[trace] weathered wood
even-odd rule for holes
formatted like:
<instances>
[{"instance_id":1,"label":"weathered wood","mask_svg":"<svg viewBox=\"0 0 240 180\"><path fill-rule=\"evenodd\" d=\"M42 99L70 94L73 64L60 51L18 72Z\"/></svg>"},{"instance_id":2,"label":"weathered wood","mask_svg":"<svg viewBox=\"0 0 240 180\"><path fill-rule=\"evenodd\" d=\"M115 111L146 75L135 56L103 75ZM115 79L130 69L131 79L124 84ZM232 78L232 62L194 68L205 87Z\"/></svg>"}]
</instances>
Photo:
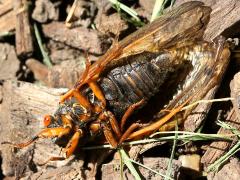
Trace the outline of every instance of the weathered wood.
<instances>
[{"instance_id":1,"label":"weathered wood","mask_svg":"<svg viewBox=\"0 0 240 180\"><path fill-rule=\"evenodd\" d=\"M6 141L15 142L21 142L31 137L35 134L39 132L43 126L41 121L44 114L53 113L58 104L59 95L60 90L37 86L29 83L25 83L16 81L7 81L3 86L3 98L1 106L1 123L0 142ZM17 155L13 152L11 146L5 145L0 145L1 150L3 159L2 170L5 175L13 175L15 170L14 163ZM44 147L40 152L35 150L34 149L34 153L41 154L33 157L37 158L33 161L40 163L40 161L44 162L46 158L54 154L54 149L59 149L55 152L57 156L60 149L56 146L51 143L44 142ZM19 155L21 157L30 151L32 151L33 146L26 150L28 151L23 151L23 153ZM38 146L42 146L39 143ZM25 164L26 167L29 164ZM53 149L49 148L52 147Z\"/></svg>"},{"instance_id":2,"label":"weathered wood","mask_svg":"<svg viewBox=\"0 0 240 180\"><path fill-rule=\"evenodd\" d=\"M0 35L8 33L11 31L13 31L15 28L15 20L16 20L13 9L12 0L6 0L0 3ZM9 23L10 22L12 23Z\"/></svg>"},{"instance_id":3,"label":"weathered wood","mask_svg":"<svg viewBox=\"0 0 240 180\"><path fill-rule=\"evenodd\" d=\"M215 141L217 142L212 142L208 147L206 152L204 154L201 159L201 163L203 163L206 167L211 164L215 162L218 159L225 153L226 153L229 148L230 147L232 143L231 142L223 141ZM227 118L225 122L230 125L233 126L237 125L233 122L237 122L238 120L234 111L235 110L232 110ZM225 128L220 128L217 134L231 134L233 133L229 130L223 129Z\"/></svg>"},{"instance_id":4,"label":"weathered wood","mask_svg":"<svg viewBox=\"0 0 240 180\"><path fill-rule=\"evenodd\" d=\"M26 0L13 0L14 11L16 15L15 37L16 43L16 51L18 56L28 56L32 54L34 46L33 45L33 39L31 31L31 25L29 19L29 5L30 1Z\"/></svg>"},{"instance_id":5,"label":"weathered wood","mask_svg":"<svg viewBox=\"0 0 240 180\"><path fill-rule=\"evenodd\" d=\"M240 129L240 112L238 106L239 108L239 102L238 102L240 95L240 73L236 74L230 84L231 90L231 97L234 98L233 103L233 108L229 114L225 122L231 126L237 129ZM233 144L230 142L222 141L218 141L210 144L207 150L203 156L202 157L201 162L208 166L208 165L213 163L218 159L224 154L226 153L231 146ZM223 128L220 128L218 132L218 134L232 134L232 132Z\"/></svg>"},{"instance_id":6,"label":"weathered wood","mask_svg":"<svg viewBox=\"0 0 240 180\"><path fill-rule=\"evenodd\" d=\"M17 57L14 47L6 43L0 43L0 65L0 80L15 79L16 77L17 71L19 71L20 62Z\"/></svg>"},{"instance_id":7,"label":"weathered wood","mask_svg":"<svg viewBox=\"0 0 240 180\"><path fill-rule=\"evenodd\" d=\"M240 162L238 158L233 158L235 159L231 159L230 162L229 162L225 165L224 165L220 171L214 174L215 173L209 173L207 177L207 179L212 180L238 180L240 176Z\"/></svg>"},{"instance_id":8,"label":"weathered wood","mask_svg":"<svg viewBox=\"0 0 240 180\"><path fill-rule=\"evenodd\" d=\"M104 38L100 36L100 35L97 30L88 29L83 27L79 27L71 29L67 28L64 23L58 22L52 22L52 23L44 25L43 26L43 31L46 36L56 41L64 43L72 47L86 51L87 51L92 54L100 55L104 53L109 46L108 46L106 42L102 41ZM82 36L79 35L84 35Z\"/></svg>"},{"instance_id":9,"label":"weathered wood","mask_svg":"<svg viewBox=\"0 0 240 180\"><path fill-rule=\"evenodd\" d=\"M59 2L53 2L49 0L39 0L35 1L35 7L32 14L32 18L37 21L41 23L46 23L50 20L55 20L55 21L59 19L59 9L57 5L55 4L58 3L59 5Z\"/></svg>"},{"instance_id":10,"label":"weathered wood","mask_svg":"<svg viewBox=\"0 0 240 180\"><path fill-rule=\"evenodd\" d=\"M31 71L33 72L36 79L39 80L49 87L56 87L54 88L61 87L72 88L84 71L85 69L85 61L83 58L79 57L77 59L73 60L64 61L59 64L54 66L50 69L49 69L44 65L38 61L32 58L28 59L26 62L26 64Z\"/></svg>"}]
</instances>

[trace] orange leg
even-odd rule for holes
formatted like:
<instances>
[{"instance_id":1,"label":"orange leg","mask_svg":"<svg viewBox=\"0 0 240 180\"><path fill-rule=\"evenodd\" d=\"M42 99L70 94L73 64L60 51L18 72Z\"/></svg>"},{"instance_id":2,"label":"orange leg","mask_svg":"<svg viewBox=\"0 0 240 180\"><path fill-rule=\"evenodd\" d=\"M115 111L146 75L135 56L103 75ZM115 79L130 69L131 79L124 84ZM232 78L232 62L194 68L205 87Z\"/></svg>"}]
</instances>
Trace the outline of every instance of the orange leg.
<instances>
[{"instance_id":1,"label":"orange leg","mask_svg":"<svg viewBox=\"0 0 240 180\"><path fill-rule=\"evenodd\" d=\"M111 129L107 124L108 123L103 122L105 123L102 123L103 131L105 137L109 144L112 144L110 145L114 148L117 148L118 144L115 138Z\"/></svg>"},{"instance_id":2,"label":"orange leg","mask_svg":"<svg viewBox=\"0 0 240 180\"><path fill-rule=\"evenodd\" d=\"M125 132L122 136L118 143L120 144L126 140L134 130L140 127L140 124L136 123L135 123L131 125Z\"/></svg>"},{"instance_id":3,"label":"orange leg","mask_svg":"<svg viewBox=\"0 0 240 180\"><path fill-rule=\"evenodd\" d=\"M66 135L70 133L71 129L69 127L67 128L60 127L56 128L47 128L43 130L37 135L33 137L33 138L28 141L24 143L14 144L10 142L3 142L3 144L10 144L14 146L15 147L19 148L23 148L31 144L35 141L40 138L50 138L59 137L57 138L64 136L62 135Z\"/></svg>"},{"instance_id":4,"label":"orange leg","mask_svg":"<svg viewBox=\"0 0 240 180\"><path fill-rule=\"evenodd\" d=\"M111 127L115 134L117 135L118 139L121 139L119 138L123 135L122 134L118 125L118 123L114 115L109 111L107 112L109 120L109 121L111 125Z\"/></svg>"},{"instance_id":5,"label":"orange leg","mask_svg":"<svg viewBox=\"0 0 240 180\"><path fill-rule=\"evenodd\" d=\"M104 94L103 95L102 91L99 86L95 81L92 81L88 83L89 86L98 100L99 100L101 104L95 107L95 112L101 112L106 106L106 100Z\"/></svg>"},{"instance_id":6,"label":"orange leg","mask_svg":"<svg viewBox=\"0 0 240 180\"><path fill-rule=\"evenodd\" d=\"M50 158L45 162L41 164L37 164L41 166L46 164L51 161L55 161L64 160L70 157L74 152L78 144L79 140L83 135L83 134L82 130L77 130L79 131L76 131L68 143L64 150L65 156L66 157L52 157Z\"/></svg>"},{"instance_id":7,"label":"orange leg","mask_svg":"<svg viewBox=\"0 0 240 180\"><path fill-rule=\"evenodd\" d=\"M114 115L109 111L105 112L104 112L100 114L98 120L100 120L100 124L102 122L110 122L111 128L118 138L122 137L121 136L121 132L116 119Z\"/></svg>"},{"instance_id":8,"label":"orange leg","mask_svg":"<svg viewBox=\"0 0 240 180\"><path fill-rule=\"evenodd\" d=\"M64 151L66 154L66 158L70 157L72 155L76 148L78 144L79 140L83 135L83 131L81 130L77 130L79 131L76 131L71 139L68 143Z\"/></svg>"},{"instance_id":9,"label":"orange leg","mask_svg":"<svg viewBox=\"0 0 240 180\"><path fill-rule=\"evenodd\" d=\"M128 118L134 111L135 110L141 105L144 103L144 99L142 99L142 100L134 104L133 104L130 106L128 108L124 114L121 120L121 124L120 128L121 126L121 131L123 131L124 126L126 122L126 121Z\"/></svg>"},{"instance_id":10,"label":"orange leg","mask_svg":"<svg viewBox=\"0 0 240 180\"><path fill-rule=\"evenodd\" d=\"M121 138L121 132L119 128L118 124L113 114L109 111L108 112L104 112L100 114L98 120L99 120L102 127L103 127L103 131L106 139L109 143L110 144L115 148L116 148L118 144L113 134L113 131L119 140L120 136ZM108 124L109 122L110 124L110 125Z\"/></svg>"},{"instance_id":11,"label":"orange leg","mask_svg":"<svg viewBox=\"0 0 240 180\"><path fill-rule=\"evenodd\" d=\"M67 99L68 99L73 96L73 91L75 91L75 89L72 89L70 90L66 93L60 97L60 102L58 103L62 103Z\"/></svg>"},{"instance_id":12,"label":"orange leg","mask_svg":"<svg viewBox=\"0 0 240 180\"><path fill-rule=\"evenodd\" d=\"M143 137L144 136L145 136L149 135L155 131L159 130L160 128L161 127L167 122L175 115L179 112L180 112L183 107L193 98L191 97L187 100L184 103L178 107L174 109L168 114L154 123L141 129L137 131L132 133L128 138L129 139L139 139Z\"/></svg>"}]
</instances>

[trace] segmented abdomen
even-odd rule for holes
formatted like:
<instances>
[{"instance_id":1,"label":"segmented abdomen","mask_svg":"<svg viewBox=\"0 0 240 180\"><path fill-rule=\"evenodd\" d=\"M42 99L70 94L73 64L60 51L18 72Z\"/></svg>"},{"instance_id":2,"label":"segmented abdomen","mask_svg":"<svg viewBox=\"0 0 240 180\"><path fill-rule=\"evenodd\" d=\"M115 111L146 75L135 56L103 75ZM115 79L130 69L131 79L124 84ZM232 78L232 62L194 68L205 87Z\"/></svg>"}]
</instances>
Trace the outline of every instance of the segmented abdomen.
<instances>
[{"instance_id":1,"label":"segmented abdomen","mask_svg":"<svg viewBox=\"0 0 240 180\"><path fill-rule=\"evenodd\" d=\"M168 53L162 53L158 54L152 53L142 53L140 54L129 57L125 60L126 64L115 68L108 72L106 76L101 79L100 85L102 89L106 99L111 109L115 114L117 116L121 116L124 111L131 105L143 99L147 100L158 92L160 87L165 80L169 72L173 71L175 67L169 65L170 58Z\"/></svg>"}]
</instances>

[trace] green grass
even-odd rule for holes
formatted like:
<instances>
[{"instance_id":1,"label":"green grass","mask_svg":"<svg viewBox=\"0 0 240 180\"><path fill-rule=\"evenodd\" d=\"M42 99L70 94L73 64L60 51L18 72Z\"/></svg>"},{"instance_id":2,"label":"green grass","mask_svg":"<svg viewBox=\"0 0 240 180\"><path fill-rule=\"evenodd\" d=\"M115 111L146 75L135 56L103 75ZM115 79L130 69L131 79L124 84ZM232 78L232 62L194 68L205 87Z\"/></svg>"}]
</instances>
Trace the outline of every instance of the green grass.
<instances>
[{"instance_id":1,"label":"green grass","mask_svg":"<svg viewBox=\"0 0 240 180\"><path fill-rule=\"evenodd\" d=\"M52 66L51 60L50 59L43 46L43 44L38 28L35 22L33 25L33 26L35 34L37 41L38 44L43 57L43 62L47 67L51 68Z\"/></svg>"},{"instance_id":2,"label":"green grass","mask_svg":"<svg viewBox=\"0 0 240 180\"><path fill-rule=\"evenodd\" d=\"M171 176L172 171L172 167L173 163L172 163L174 158L176 147L178 139L178 132L177 134L178 128L178 124L176 121L176 126L175 130L176 132L174 138L172 149L171 155L169 160L168 167L166 172L166 176L169 177ZM167 180L167 178L164 179Z\"/></svg>"},{"instance_id":3,"label":"green grass","mask_svg":"<svg viewBox=\"0 0 240 180\"><path fill-rule=\"evenodd\" d=\"M122 146L123 148L126 144L127 146L131 145L135 145L144 144L163 141L169 141L173 142L173 145L171 155L166 173L166 175L160 173L144 165L129 158L127 154L122 147L118 151L119 152L122 159L123 164L125 164L135 178L135 179L139 179L140 177L137 170L136 169L133 164L133 163L139 166L141 166L155 173L160 176L164 177L166 179L172 179L170 178L172 167L172 161L174 157L176 145L177 141L185 140L190 141L205 141L214 140L233 141L236 139L235 138L240 136L240 132L236 130L233 127L232 130L234 130L234 134L223 135L219 134L210 134L198 133L183 131L178 131L160 132L154 133L154 134L150 136L153 137L157 135L169 135L157 138L152 138L141 140L123 143ZM234 154L238 151L240 150L240 142L238 142L232 149L221 158L208 168L208 171L212 171L217 169L219 167ZM111 145L99 145L101 146L84 147L81 149L90 150L88 149L93 149L112 148ZM221 126L225 125L224 128L228 128L229 129L230 127L224 123L221 122Z\"/></svg>"},{"instance_id":4,"label":"green grass","mask_svg":"<svg viewBox=\"0 0 240 180\"><path fill-rule=\"evenodd\" d=\"M120 148L118 151L121 157L123 163L127 166L129 170L136 180L141 180L141 178L139 174L135 168L126 152L125 153L124 149Z\"/></svg>"},{"instance_id":5,"label":"green grass","mask_svg":"<svg viewBox=\"0 0 240 180\"><path fill-rule=\"evenodd\" d=\"M150 22L151 20L151 22L153 21L159 17L159 16L163 14L163 11L166 5L170 0L156 0L155 3L152 14ZM175 2L175 0L171 0L170 7L172 7Z\"/></svg>"},{"instance_id":6,"label":"green grass","mask_svg":"<svg viewBox=\"0 0 240 180\"><path fill-rule=\"evenodd\" d=\"M234 154L240 150L240 141L238 140L236 144L226 153L217 160L212 164L208 167L207 171L209 172L210 171L217 171L224 163L225 165L225 162L229 160L230 157L234 155ZM240 131L239 131L235 128L223 122L220 121L219 120L217 124L223 128L226 129L230 130L234 135L238 137L239 140L240 136Z\"/></svg>"},{"instance_id":7,"label":"green grass","mask_svg":"<svg viewBox=\"0 0 240 180\"><path fill-rule=\"evenodd\" d=\"M135 25L136 26L140 27L144 25L144 24L139 17L137 12L136 11L132 9L120 2L116 0L109 0L109 2L111 2L114 8L115 8L122 18L126 20L126 21L131 23ZM122 11L129 15L132 18L129 18L125 15L120 12Z\"/></svg>"},{"instance_id":8,"label":"green grass","mask_svg":"<svg viewBox=\"0 0 240 180\"><path fill-rule=\"evenodd\" d=\"M172 141L175 139L175 135L170 135L177 133L178 135L178 140L182 140L199 141L218 140L229 141L233 141L235 136L240 135L240 133L232 135L233 134L227 135L215 134L211 134L197 133L185 131L168 131L166 132L160 132L154 133L154 134L150 136L153 137L157 135L168 135L166 136L165 136L157 138L151 138L140 140L135 141L127 142L122 143L122 146L127 146L132 145L130 146L136 145L152 143L156 142L167 141ZM111 145L107 144L103 145L86 147L82 147L82 149L86 150L101 149L108 148L112 148Z\"/></svg>"},{"instance_id":9,"label":"green grass","mask_svg":"<svg viewBox=\"0 0 240 180\"><path fill-rule=\"evenodd\" d=\"M159 176L164 177L166 180L171 179L173 179L165 175L150 168L130 158L129 157L125 151L123 150L125 149L120 148L118 151L121 157L123 162L128 168L131 173L134 177L134 178L138 180L139 179L141 179L141 177L136 169L133 164L135 164L144 168L154 173Z\"/></svg>"}]
</instances>

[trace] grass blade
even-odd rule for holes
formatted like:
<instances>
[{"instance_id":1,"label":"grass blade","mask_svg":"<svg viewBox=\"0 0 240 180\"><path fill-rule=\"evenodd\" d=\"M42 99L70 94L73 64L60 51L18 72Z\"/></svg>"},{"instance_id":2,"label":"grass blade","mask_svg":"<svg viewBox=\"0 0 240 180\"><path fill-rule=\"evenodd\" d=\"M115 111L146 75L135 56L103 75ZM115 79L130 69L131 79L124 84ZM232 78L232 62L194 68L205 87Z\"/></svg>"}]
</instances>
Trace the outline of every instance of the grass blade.
<instances>
[{"instance_id":1,"label":"grass blade","mask_svg":"<svg viewBox=\"0 0 240 180\"><path fill-rule=\"evenodd\" d=\"M112 4L118 7L128 14L132 17L137 21L141 21L140 20L138 16L137 12L127 6L116 0L109 0Z\"/></svg>"},{"instance_id":2,"label":"grass blade","mask_svg":"<svg viewBox=\"0 0 240 180\"><path fill-rule=\"evenodd\" d=\"M141 180L141 178L137 171L133 165L130 159L127 154L124 150L125 149L120 148L118 151L120 154L125 165L127 166L131 173L134 177L136 180Z\"/></svg>"},{"instance_id":3,"label":"grass blade","mask_svg":"<svg viewBox=\"0 0 240 180\"><path fill-rule=\"evenodd\" d=\"M48 55L45 51L43 45L41 37L37 26L35 22L34 25L33 24L35 34L37 41L38 44L43 57L43 62L46 66L50 68L51 66L52 68L52 64L50 59Z\"/></svg>"},{"instance_id":4,"label":"grass blade","mask_svg":"<svg viewBox=\"0 0 240 180\"><path fill-rule=\"evenodd\" d=\"M172 169L172 164L176 148L177 141L178 139L178 135L177 130L178 132L178 126L176 122L175 130L176 132L174 138L172 149L171 155L169 160L168 167L166 172L166 176L169 177L171 177ZM165 180L167 180L166 177Z\"/></svg>"}]
</instances>

